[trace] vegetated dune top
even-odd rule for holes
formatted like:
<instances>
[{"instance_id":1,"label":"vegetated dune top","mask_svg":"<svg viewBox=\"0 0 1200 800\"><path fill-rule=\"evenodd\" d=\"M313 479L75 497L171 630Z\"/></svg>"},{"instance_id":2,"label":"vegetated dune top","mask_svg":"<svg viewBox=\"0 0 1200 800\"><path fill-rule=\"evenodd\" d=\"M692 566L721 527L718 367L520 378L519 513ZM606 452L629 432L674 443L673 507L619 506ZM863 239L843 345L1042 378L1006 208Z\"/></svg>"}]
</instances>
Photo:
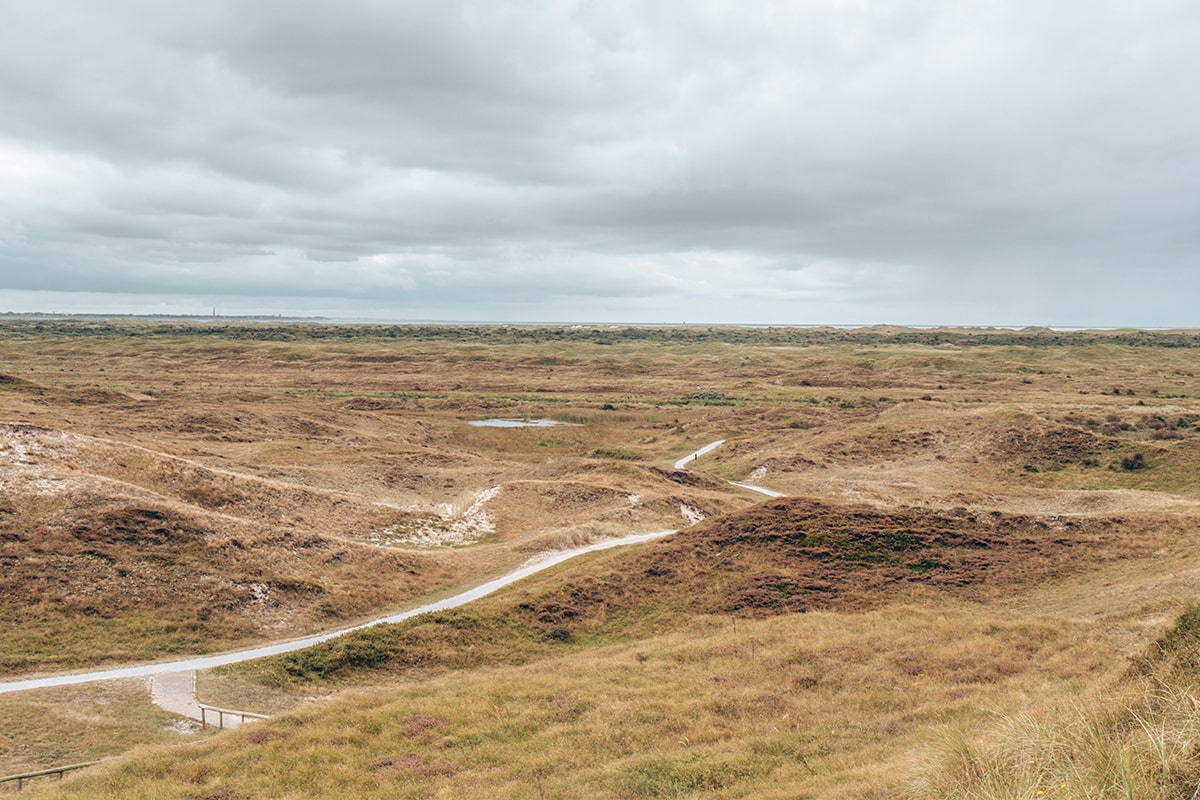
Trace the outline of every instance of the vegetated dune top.
<instances>
[{"instance_id":1,"label":"vegetated dune top","mask_svg":"<svg viewBox=\"0 0 1200 800\"><path fill-rule=\"evenodd\" d=\"M595 608L613 609L629 605L754 616L824 609L848 610L869 607L919 588L986 597L1003 587L1036 581L1092 564L1151 551L1181 528L1195 521L1160 515L1096 516L1046 516L897 507L885 510L861 504L838 504L803 498L776 499L706 522L649 547L611 556L608 568L578 579L566 578L562 589L543 602L574 609L575 616L586 616Z\"/></svg>"},{"instance_id":2,"label":"vegetated dune top","mask_svg":"<svg viewBox=\"0 0 1200 800\"><path fill-rule=\"evenodd\" d=\"M0 671L10 674L94 664L152 660L170 653L212 651L358 617L383 605L395 605L453 580L454 573L434 556L369 547L302 523L322 504L341 507L346 517L368 520L371 508L298 487L267 486L258 479L243 479L138 448L124 447L82 436L23 425L0 425L0 550L0 618L5 622L0 640ZM282 510L297 500L290 517ZM404 580L380 581L387 574ZM259 513L246 512L252 502Z\"/></svg>"},{"instance_id":3,"label":"vegetated dune top","mask_svg":"<svg viewBox=\"0 0 1200 800\"><path fill-rule=\"evenodd\" d=\"M547 657L564 648L650 637L708 616L757 618L816 611L861 612L899 602L1000 600L1053 580L1153 552L1194 526L1197 520L1157 514L1072 516L1007 514L998 512L938 511L913 507L880 508L856 503L831 503L801 497L770 501L705 522L654 543L613 552L547 574L467 607L357 632L337 641L234 669L278 685L297 684L296 693L311 694L307 682L343 681L370 682L372 674L396 673L417 677L446 670L521 663Z\"/></svg>"},{"instance_id":4,"label":"vegetated dune top","mask_svg":"<svg viewBox=\"0 0 1200 800\"><path fill-rule=\"evenodd\" d=\"M730 442L719 456L731 469L788 494L858 500L884 507L895 503L949 509L962 506L1019 513L1116 513L1190 508L1200 499L1200 488L1192 478L1200 418L1197 407L1153 398L1140 404L1110 393L1097 398L1087 389L1069 394L1059 388L1024 391L1001 385L986 396L962 402L939 396L939 389L909 401L871 396L805 404L788 411L787 424Z\"/></svg>"}]
</instances>

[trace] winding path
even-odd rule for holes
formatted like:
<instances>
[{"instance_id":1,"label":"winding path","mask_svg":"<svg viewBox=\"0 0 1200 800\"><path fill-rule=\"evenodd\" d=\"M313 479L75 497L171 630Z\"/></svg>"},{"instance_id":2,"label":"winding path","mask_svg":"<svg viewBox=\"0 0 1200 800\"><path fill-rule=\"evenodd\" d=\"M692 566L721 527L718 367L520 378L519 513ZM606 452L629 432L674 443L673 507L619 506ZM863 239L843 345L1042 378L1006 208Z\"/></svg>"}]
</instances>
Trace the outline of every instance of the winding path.
<instances>
[{"instance_id":1,"label":"winding path","mask_svg":"<svg viewBox=\"0 0 1200 800\"><path fill-rule=\"evenodd\" d=\"M135 665L117 668L0 682L0 694L136 677L158 677L158 691L166 704L181 706L176 711L188 716L184 707L194 703L194 691L184 686L196 671L292 652L316 645L354 631L380 624L401 622L421 614L458 607L481 598L517 581L582 554L649 541L672 534L674 529L606 540L576 549L550 552L534 558L515 570L491 581L447 598L346 628L287 641L244 650L171 661ZM725 443L723 439L708 444L674 463L678 470ZM781 497L786 495L762 487L729 481L733 485L772 497Z\"/></svg>"},{"instance_id":2,"label":"winding path","mask_svg":"<svg viewBox=\"0 0 1200 800\"><path fill-rule=\"evenodd\" d=\"M601 541L581 548L552 552L536 557L510 573L453 596L347 628L288 641L245 650L172 661L14 681L0 682L0 694L21 691L127 678L154 676L205 669L291 652L319 644L350 632L379 624L399 622L424 613L454 608L481 598L517 581L582 554L649 541L672 534L673 530L634 535Z\"/></svg>"},{"instance_id":3,"label":"winding path","mask_svg":"<svg viewBox=\"0 0 1200 800\"><path fill-rule=\"evenodd\" d=\"M726 440L722 439L708 444L696 451L675 462L674 469L685 469L686 465L724 444ZM786 494L759 486L731 481L726 481L731 485L742 488L774 498L786 497Z\"/></svg>"},{"instance_id":4,"label":"winding path","mask_svg":"<svg viewBox=\"0 0 1200 800\"><path fill-rule=\"evenodd\" d=\"M674 469L685 469L687 464L710 452L725 443L724 438L713 442L702 447L698 450L690 454L675 462Z\"/></svg>"},{"instance_id":5,"label":"winding path","mask_svg":"<svg viewBox=\"0 0 1200 800\"><path fill-rule=\"evenodd\" d=\"M755 492L774 498L786 497L787 495L784 493L769 489L760 486L729 481L731 485L746 489Z\"/></svg>"}]
</instances>

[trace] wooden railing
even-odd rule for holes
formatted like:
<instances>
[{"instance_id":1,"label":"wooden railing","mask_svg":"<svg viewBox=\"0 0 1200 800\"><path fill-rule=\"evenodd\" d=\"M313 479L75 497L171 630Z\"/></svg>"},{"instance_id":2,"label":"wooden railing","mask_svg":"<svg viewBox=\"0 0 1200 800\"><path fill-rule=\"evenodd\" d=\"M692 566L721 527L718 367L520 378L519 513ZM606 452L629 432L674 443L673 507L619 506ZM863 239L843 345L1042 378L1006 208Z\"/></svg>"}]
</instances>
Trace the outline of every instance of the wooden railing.
<instances>
[{"instance_id":1,"label":"wooden railing","mask_svg":"<svg viewBox=\"0 0 1200 800\"><path fill-rule=\"evenodd\" d=\"M100 763L100 760L68 765L7 776L0 778L0 783L16 781L18 791L22 790L25 782L40 777L46 777L56 775L61 780L65 772L88 767Z\"/></svg>"},{"instance_id":2,"label":"wooden railing","mask_svg":"<svg viewBox=\"0 0 1200 800\"><path fill-rule=\"evenodd\" d=\"M246 711L225 709L204 704L198 704L201 712L201 716L202 728L206 728L209 724L208 717L210 713L216 715L217 722L217 726L222 729L225 727L225 718L227 715L239 719L241 723L245 723L247 719L256 720L267 719L268 715L260 714Z\"/></svg>"}]
</instances>

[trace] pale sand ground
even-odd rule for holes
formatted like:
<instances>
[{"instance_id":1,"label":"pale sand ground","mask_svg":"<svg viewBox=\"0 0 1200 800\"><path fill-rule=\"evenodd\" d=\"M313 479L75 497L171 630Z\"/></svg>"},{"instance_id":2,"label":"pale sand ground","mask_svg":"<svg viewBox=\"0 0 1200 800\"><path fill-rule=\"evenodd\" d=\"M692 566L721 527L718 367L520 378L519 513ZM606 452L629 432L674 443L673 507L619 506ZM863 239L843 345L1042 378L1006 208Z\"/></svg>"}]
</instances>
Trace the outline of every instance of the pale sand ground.
<instances>
[{"instance_id":1,"label":"pale sand ground","mask_svg":"<svg viewBox=\"0 0 1200 800\"><path fill-rule=\"evenodd\" d=\"M195 697L196 673L193 669L155 675L149 678L152 703L163 709L189 719L201 720L201 711Z\"/></svg>"}]
</instances>

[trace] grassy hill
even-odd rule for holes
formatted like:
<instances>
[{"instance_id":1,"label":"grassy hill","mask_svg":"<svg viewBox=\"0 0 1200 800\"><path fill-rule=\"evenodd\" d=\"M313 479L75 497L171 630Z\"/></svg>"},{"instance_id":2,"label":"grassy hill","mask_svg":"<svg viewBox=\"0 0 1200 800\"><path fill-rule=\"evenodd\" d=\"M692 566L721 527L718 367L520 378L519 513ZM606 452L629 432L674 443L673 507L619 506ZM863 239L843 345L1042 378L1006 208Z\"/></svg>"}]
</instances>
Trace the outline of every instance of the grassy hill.
<instances>
[{"instance_id":1,"label":"grassy hill","mask_svg":"<svg viewBox=\"0 0 1200 800\"><path fill-rule=\"evenodd\" d=\"M194 743L149 709L136 686L0 697L6 772L130 751L128 756L36 792L49 795L200 798L301 797L1180 797L1194 781L1194 576L1199 573L1200 390L1191 332L665 330L364 328L4 321L0 324L0 562L3 668L11 674L208 650L327 628L486 579L540 551L624 533L680 528L665 540L568 562L468 607L370 629L309 650L201 675L201 694L212 703L281 713L270 720ZM492 416L559 420L559 428L484 429L465 422ZM719 437L728 443L680 472L673 460ZM724 481L758 483L793 496L769 501Z\"/></svg>"},{"instance_id":2,"label":"grassy hill","mask_svg":"<svg viewBox=\"0 0 1200 800\"><path fill-rule=\"evenodd\" d=\"M252 676L256 681L301 695L317 693L325 681L362 685L379 679L381 672L417 678L448 670L521 663L605 644L649 638L708 617L746 620L817 611L856 612L900 603L988 602L1068 572L1086 571L1090 566L1150 554L1197 523L1159 515L1075 518L937 513L911 507L883 511L863 505L834 505L796 498L775 500L706 522L649 545L589 558L585 569L572 564L469 606L422 616L405 624L374 627L304 651L224 669L221 674Z\"/></svg>"},{"instance_id":3,"label":"grassy hill","mask_svg":"<svg viewBox=\"0 0 1200 800\"><path fill-rule=\"evenodd\" d=\"M1158 517L1069 519L989 516L983 522L914 509L878 510L793 499L769 502L649 545L590 557L588 564L556 571L468 607L364 631L310 650L225 669L217 681L231 697L268 687L295 696L344 693L188 751L155 751L102 774L69 782L67 796L194 797L321 796L340 797L853 797L964 796L980 765L997 764L994 752L976 753L967 734L997 725L997 714L1019 719L1032 707L1049 716L1063 697L1127 696L1130 673L1161 676L1163 663L1186 664L1195 648L1193 625L1130 661L1107 631L1048 606L1033 614L1020 608L1034 593L1062 576L1161 568L1154 554L1194 528L1195 522ZM1044 765L1029 770L1043 787L1053 770ZM1127 760L1145 752L1144 742L1133 742Z\"/></svg>"}]
</instances>

